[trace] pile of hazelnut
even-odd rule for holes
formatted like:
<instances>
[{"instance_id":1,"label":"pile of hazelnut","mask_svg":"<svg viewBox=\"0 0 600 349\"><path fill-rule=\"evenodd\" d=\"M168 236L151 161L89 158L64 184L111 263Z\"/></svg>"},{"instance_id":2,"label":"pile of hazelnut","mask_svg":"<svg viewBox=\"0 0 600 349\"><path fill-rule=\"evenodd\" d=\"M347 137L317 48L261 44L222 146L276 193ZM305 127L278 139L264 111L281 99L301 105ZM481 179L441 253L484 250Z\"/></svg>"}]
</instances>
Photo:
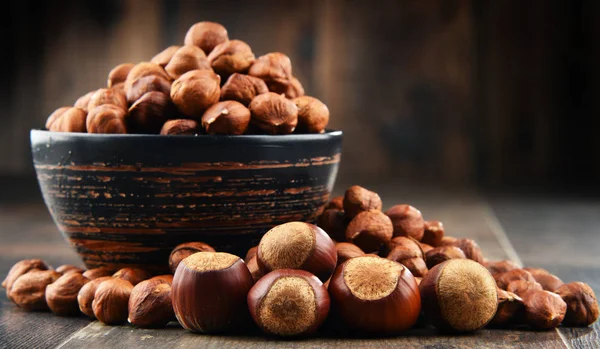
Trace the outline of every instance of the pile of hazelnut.
<instances>
[{"instance_id":1,"label":"pile of hazelnut","mask_svg":"<svg viewBox=\"0 0 600 349\"><path fill-rule=\"evenodd\" d=\"M212 22L200 22L193 25L186 34L183 46L171 46L156 55L148 62L119 64L108 73L107 87L92 91L77 99L73 106L65 106L54 111L47 119L46 128L51 131L123 134L128 133L143 133L167 135L223 134L227 135L260 134L320 133L324 131L329 119L329 111L326 105L317 99L305 95L303 87L298 79L293 76L290 58L280 52L269 53L256 58L249 45L242 40L229 40L227 30L220 24Z\"/></svg>"},{"instance_id":2,"label":"pile of hazelnut","mask_svg":"<svg viewBox=\"0 0 600 349\"><path fill-rule=\"evenodd\" d=\"M179 245L170 253L169 266L174 275L153 276L141 269L125 268L116 272L103 268L85 270L72 266L62 266L53 271L41 260L24 260L13 266L3 284L10 300L26 310L48 309L59 315L85 314L106 324L116 325L128 322L140 327L162 327L175 318L186 330L205 334L233 332L251 328L253 323L266 334L285 337L310 335L323 328L331 331L385 336L397 334L415 326L431 325L443 331L470 332L486 327L525 327L537 330L547 330L559 326L588 326L598 319L598 304L593 290L583 282L563 283L559 278L540 268L522 268L510 261L487 261L474 240L446 236L442 222L424 220L420 211L409 205L395 205L383 213L380 195L359 186L351 186L342 197L336 197L326 205L317 225L301 222L290 222L276 226L264 234L257 246L250 248L244 259L228 253L218 252L203 242L190 242Z\"/></svg>"}]
</instances>

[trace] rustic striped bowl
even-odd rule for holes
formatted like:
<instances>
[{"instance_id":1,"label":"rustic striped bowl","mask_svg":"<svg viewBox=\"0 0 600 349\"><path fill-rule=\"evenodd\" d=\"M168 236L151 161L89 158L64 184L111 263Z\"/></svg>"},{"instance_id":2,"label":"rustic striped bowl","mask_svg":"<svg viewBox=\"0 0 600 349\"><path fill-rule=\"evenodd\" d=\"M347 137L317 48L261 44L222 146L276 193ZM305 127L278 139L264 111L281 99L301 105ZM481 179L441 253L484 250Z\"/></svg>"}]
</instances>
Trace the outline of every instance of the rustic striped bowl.
<instances>
[{"instance_id":1,"label":"rustic striped bowl","mask_svg":"<svg viewBox=\"0 0 600 349\"><path fill-rule=\"evenodd\" d=\"M207 136L103 135L54 132L31 130L31 142L34 166L45 202L58 228L81 257L88 268L103 266L118 268L126 266L139 266L157 271L167 270L168 257L173 247L182 242L203 241L222 251L227 251L243 256L248 248L256 244L262 235L273 226L287 221L314 221L323 205L328 199L336 178L341 152L342 133L338 131L317 134L274 136Z\"/></svg>"}]
</instances>

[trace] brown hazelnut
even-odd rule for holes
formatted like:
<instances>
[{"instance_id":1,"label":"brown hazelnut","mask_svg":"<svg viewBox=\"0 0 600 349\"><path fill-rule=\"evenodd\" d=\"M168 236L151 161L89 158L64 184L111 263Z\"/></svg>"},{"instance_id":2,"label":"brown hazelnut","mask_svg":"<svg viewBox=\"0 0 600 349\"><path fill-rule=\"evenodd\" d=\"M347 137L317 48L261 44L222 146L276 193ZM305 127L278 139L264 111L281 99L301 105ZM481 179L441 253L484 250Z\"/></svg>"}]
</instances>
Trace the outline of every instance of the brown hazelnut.
<instances>
[{"instance_id":1,"label":"brown hazelnut","mask_svg":"<svg viewBox=\"0 0 600 349\"><path fill-rule=\"evenodd\" d=\"M160 134L163 135L196 135L199 131L199 127L198 123L194 120L184 119L177 119L173 120L170 120L165 123L161 129Z\"/></svg>"},{"instance_id":2,"label":"brown hazelnut","mask_svg":"<svg viewBox=\"0 0 600 349\"><path fill-rule=\"evenodd\" d=\"M81 312L91 318L95 318L92 306L96 290L101 283L112 278L109 276L102 276L94 279L88 282L82 286L77 295L77 301L79 308Z\"/></svg>"},{"instance_id":3,"label":"brown hazelnut","mask_svg":"<svg viewBox=\"0 0 600 349\"><path fill-rule=\"evenodd\" d=\"M158 133L164 124L175 112L175 108L171 101L169 95L162 92L153 91L145 94L130 107L126 119L131 131L137 133Z\"/></svg>"},{"instance_id":4,"label":"brown hazelnut","mask_svg":"<svg viewBox=\"0 0 600 349\"><path fill-rule=\"evenodd\" d=\"M80 273L72 272L63 275L54 282L50 284L46 287L45 296L47 305L53 313L62 316L79 314L79 309L77 297L80 290L89 280Z\"/></svg>"},{"instance_id":5,"label":"brown hazelnut","mask_svg":"<svg viewBox=\"0 0 600 349\"><path fill-rule=\"evenodd\" d=\"M162 282L162 283L166 283L170 285L172 284L173 278L173 274L166 274L162 275L155 276L149 279L150 280L158 280Z\"/></svg>"},{"instance_id":6,"label":"brown hazelnut","mask_svg":"<svg viewBox=\"0 0 600 349\"><path fill-rule=\"evenodd\" d=\"M145 94L149 92L155 91L162 92L170 96L171 82L161 76L151 75L142 77L132 82L131 87L126 92L126 98L128 103L132 104L139 99Z\"/></svg>"},{"instance_id":7,"label":"brown hazelnut","mask_svg":"<svg viewBox=\"0 0 600 349\"><path fill-rule=\"evenodd\" d=\"M105 267L98 267L100 268L95 268L87 270L88 271L83 272L83 276L91 280L93 280L101 277L110 276L114 274L115 270L111 268Z\"/></svg>"},{"instance_id":8,"label":"brown hazelnut","mask_svg":"<svg viewBox=\"0 0 600 349\"><path fill-rule=\"evenodd\" d=\"M424 314L428 323L440 329L462 332L470 332L484 327L495 315L498 304L497 288L493 278L487 269L478 263L467 259L450 259L432 268L423 278L419 286Z\"/></svg>"},{"instance_id":9,"label":"brown hazelnut","mask_svg":"<svg viewBox=\"0 0 600 349\"><path fill-rule=\"evenodd\" d=\"M138 268L133 268L127 267L119 270L112 275L113 278L120 278L128 281L134 286L143 281L148 279L152 276L148 271Z\"/></svg>"},{"instance_id":10,"label":"brown hazelnut","mask_svg":"<svg viewBox=\"0 0 600 349\"><path fill-rule=\"evenodd\" d=\"M10 292L15 281L21 276L33 270L48 270L49 268L47 264L43 261L39 259L30 259L24 260L18 262L12 266L4 280L2 282L2 287L6 288L7 299L12 300L10 296Z\"/></svg>"},{"instance_id":11,"label":"brown hazelnut","mask_svg":"<svg viewBox=\"0 0 600 349\"><path fill-rule=\"evenodd\" d=\"M184 328L193 332L212 333L230 331L245 323L250 319L246 299L247 295L253 284L252 276L245 263L238 257L227 253L209 252L192 254L180 263L175 273L172 288L172 301L175 314L179 322Z\"/></svg>"},{"instance_id":12,"label":"brown hazelnut","mask_svg":"<svg viewBox=\"0 0 600 349\"><path fill-rule=\"evenodd\" d=\"M466 257L463 251L457 247L453 246L440 246L433 249L426 253L426 258L425 256L427 267L430 269L436 265L451 259L462 259L466 258Z\"/></svg>"},{"instance_id":13,"label":"brown hazelnut","mask_svg":"<svg viewBox=\"0 0 600 349\"><path fill-rule=\"evenodd\" d=\"M153 57L150 61L150 62L158 65L164 68L169 62L175 53L181 46L179 46L174 45L168 47Z\"/></svg>"},{"instance_id":14,"label":"brown hazelnut","mask_svg":"<svg viewBox=\"0 0 600 349\"><path fill-rule=\"evenodd\" d=\"M422 257L422 253L419 248L419 250L415 250L407 247L402 246L398 246L391 250L391 251L386 258L392 260L401 264L405 266L414 276L419 277L423 277L427 273L428 269L425 262Z\"/></svg>"},{"instance_id":15,"label":"brown hazelnut","mask_svg":"<svg viewBox=\"0 0 600 349\"><path fill-rule=\"evenodd\" d=\"M173 82L171 89L171 98L173 102L184 115L199 121L206 109L218 102L220 95L220 77L212 71L206 70L194 70L186 73Z\"/></svg>"},{"instance_id":16,"label":"brown hazelnut","mask_svg":"<svg viewBox=\"0 0 600 349\"><path fill-rule=\"evenodd\" d=\"M327 209L319 216L318 221L318 226L322 228L333 240L338 241L345 241L346 237L345 232L347 225L347 221L344 212L338 209Z\"/></svg>"},{"instance_id":17,"label":"brown hazelnut","mask_svg":"<svg viewBox=\"0 0 600 349\"><path fill-rule=\"evenodd\" d=\"M411 327L417 322L421 308L421 300L416 280L408 270L400 264L383 258L368 256L351 258L338 267L331 279L328 287L331 299L333 315L350 330L366 333L387 335L398 333Z\"/></svg>"},{"instance_id":18,"label":"brown hazelnut","mask_svg":"<svg viewBox=\"0 0 600 349\"><path fill-rule=\"evenodd\" d=\"M505 290L510 282L516 280L522 280L526 281L535 282L535 280L529 272L522 269L514 269L505 272L494 274L494 278L496 281L498 287Z\"/></svg>"},{"instance_id":19,"label":"brown hazelnut","mask_svg":"<svg viewBox=\"0 0 600 349\"><path fill-rule=\"evenodd\" d=\"M10 290L9 297L16 305L26 310L43 310L48 309L45 297L46 286L56 281L61 275L61 274L53 270L39 270L32 270L22 275L15 280Z\"/></svg>"},{"instance_id":20,"label":"brown hazelnut","mask_svg":"<svg viewBox=\"0 0 600 349\"><path fill-rule=\"evenodd\" d=\"M382 206L382 202L378 194L356 185L346 189L343 201L343 208L348 219L352 219L361 212L373 209L376 210L381 210Z\"/></svg>"},{"instance_id":21,"label":"brown hazelnut","mask_svg":"<svg viewBox=\"0 0 600 349\"><path fill-rule=\"evenodd\" d=\"M344 263L347 259L363 256L366 254L359 247L351 243L345 242L339 242L335 244L337 255L337 265Z\"/></svg>"},{"instance_id":22,"label":"brown hazelnut","mask_svg":"<svg viewBox=\"0 0 600 349\"><path fill-rule=\"evenodd\" d=\"M385 212L386 214L392 221L394 229L394 236L408 236L420 241L422 240L424 232L424 223L422 215L419 210L409 205L395 205Z\"/></svg>"},{"instance_id":23,"label":"brown hazelnut","mask_svg":"<svg viewBox=\"0 0 600 349\"><path fill-rule=\"evenodd\" d=\"M292 99L300 97L305 95L305 93L304 89L302 85L298 79L294 77L292 77L288 86L285 92L286 99L287 98Z\"/></svg>"},{"instance_id":24,"label":"brown hazelnut","mask_svg":"<svg viewBox=\"0 0 600 349\"><path fill-rule=\"evenodd\" d=\"M504 272L516 269L520 269L520 266L515 263L515 262L508 260L501 260L499 261L485 261L484 266L489 270L491 274L495 274Z\"/></svg>"},{"instance_id":25,"label":"brown hazelnut","mask_svg":"<svg viewBox=\"0 0 600 349\"><path fill-rule=\"evenodd\" d=\"M119 65L118 65L111 70L108 75L107 85L109 88L115 85L120 83L124 83L130 71L136 64L130 63L124 63Z\"/></svg>"},{"instance_id":26,"label":"brown hazelnut","mask_svg":"<svg viewBox=\"0 0 600 349\"><path fill-rule=\"evenodd\" d=\"M298 119L297 132L314 133L321 133L327 125L329 120L329 110L326 105L316 98L308 96L304 96L293 99L298 109Z\"/></svg>"},{"instance_id":27,"label":"brown hazelnut","mask_svg":"<svg viewBox=\"0 0 600 349\"><path fill-rule=\"evenodd\" d=\"M392 238L386 245L386 249L387 253L391 252L395 247L401 246L407 248L415 253L417 257L425 259L425 255L423 251L419 242L412 238L403 236L398 236Z\"/></svg>"},{"instance_id":28,"label":"brown hazelnut","mask_svg":"<svg viewBox=\"0 0 600 349\"><path fill-rule=\"evenodd\" d=\"M86 133L86 121L87 113L82 109L75 107L62 107L53 112L48 118L45 126L49 130L55 132L79 132Z\"/></svg>"},{"instance_id":29,"label":"brown hazelnut","mask_svg":"<svg viewBox=\"0 0 600 349\"><path fill-rule=\"evenodd\" d=\"M270 91L274 92L278 94L282 94L286 92L290 83L290 79L292 78L292 67L290 58L287 55L277 52L266 54L257 58L248 71L248 75L254 76L260 78L265 81Z\"/></svg>"},{"instance_id":30,"label":"brown hazelnut","mask_svg":"<svg viewBox=\"0 0 600 349\"><path fill-rule=\"evenodd\" d=\"M333 198L325 205L324 210L333 209L341 210L342 211L344 210L343 206L344 196L338 196Z\"/></svg>"},{"instance_id":31,"label":"brown hazelnut","mask_svg":"<svg viewBox=\"0 0 600 349\"><path fill-rule=\"evenodd\" d=\"M172 80L167 73L162 67L157 64L149 62L140 62L133 67L130 71L124 83L124 87L125 91L130 91L132 88L134 82L141 78L148 76L158 76L168 81Z\"/></svg>"},{"instance_id":32,"label":"brown hazelnut","mask_svg":"<svg viewBox=\"0 0 600 349\"><path fill-rule=\"evenodd\" d=\"M488 326L499 327L504 327L515 324L518 324L520 320L524 318L524 304L522 298L515 294L498 288L497 290L498 296L498 308L494 317L490 322Z\"/></svg>"},{"instance_id":33,"label":"brown hazelnut","mask_svg":"<svg viewBox=\"0 0 600 349\"><path fill-rule=\"evenodd\" d=\"M223 76L228 76L234 73L241 73L246 72L256 59L249 45L243 41L239 40L229 40L218 45L212 50L208 56L208 60L215 72Z\"/></svg>"},{"instance_id":34,"label":"brown hazelnut","mask_svg":"<svg viewBox=\"0 0 600 349\"><path fill-rule=\"evenodd\" d=\"M369 211L364 211L355 216L349 223L346 229L346 240L352 242L364 251L368 253L377 253L381 247L387 244L392 237L393 228L391 220L379 210L367 210Z\"/></svg>"},{"instance_id":35,"label":"brown hazelnut","mask_svg":"<svg viewBox=\"0 0 600 349\"><path fill-rule=\"evenodd\" d=\"M151 279L140 282L132 290L129 298L128 307L128 322L137 326L150 328L163 327L169 322L175 319L171 298L171 284L165 283L158 279Z\"/></svg>"},{"instance_id":36,"label":"brown hazelnut","mask_svg":"<svg viewBox=\"0 0 600 349\"><path fill-rule=\"evenodd\" d=\"M556 292L563 300L567 306L566 315L562 323L567 326L588 326L592 324L598 319L599 311L597 299L593 290L588 284L581 282L571 282L573 283L564 284L557 289Z\"/></svg>"},{"instance_id":37,"label":"brown hazelnut","mask_svg":"<svg viewBox=\"0 0 600 349\"><path fill-rule=\"evenodd\" d=\"M258 246L254 246L249 249L248 250L246 255L244 259L245 262L247 263L251 258L255 256L258 248Z\"/></svg>"},{"instance_id":38,"label":"brown hazelnut","mask_svg":"<svg viewBox=\"0 0 600 349\"><path fill-rule=\"evenodd\" d=\"M234 73L227 80L221 89L220 100L234 100L239 102L248 107L250 103L257 95L267 93L269 91L264 81L258 78L242 74Z\"/></svg>"},{"instance_id":39,"label":"brown hazelnut","mask_svg":"<svg viewBox=\"0 0 600 349\"><path fill-rule=\"evenodd\" d=\"M124 323L127 321L128 313L128 303L130 295L134 287L127 279L113 277L102 282L98 285L92 303L93 314L98 320L106 324L112 325L116 325Z\"/></svg>"},{"instance_id":40,"label":"brown hazelnut","mask_svg":"<svg viewBox=\"0 0 600 349\"><path fill-rule=\"evenodd\" d=\"M88 111L92 111L95 107L108 104L116 106L124 110L127 110L127 101L125 95L121 92L111 88L104 88L96 91L90 98L87 108Z\"/></svg>"},{"instance_id":41,"label":"brown hazelnut","mask_svg":"<svg viewBox=\"0 0 600 349\"><path fill-rule=\"evenodd\" d=\"M194 45L202 49L208 55L217 45L227 41L228 39L228 34L226 28L220 24L215 22L203 21L204 22L199 22L191 26L187 32L184 41L185 45Z\"/></svg>"},{"instance_id":42,"label":"brown hazelnut","mask_svg":"<svg viewBox=\"0 0 600 349\"><path fill-rule=\"evenodd\" d=\"M73 106L83 110L87 113L88 111L87 107L91 98L91 96L97 91L96 90L92 91L91 91L84 95L78 98L75 102Z\"/></svg>"},{"instance_id":43,"label":"brown hazelnut","mask_svg":"<svg viewBox=\"0 0 600 349\"><path fill-rule=\"evenodd\" d=\"M543 290L542 286L538 283L534 281L518 280L513 280L508 283L506 287L506 291L513 293L517 295L521 296L528 292L533 291L538 291Z\"/></svg>"},{"instance_id":44,"label":"brown hazelnut","mask_svg":"<svg viewBox=\"0 0 600 349\"><path fill-rule=\"evenodd\" d=\"M541 285L543 289L548 291L555 292L559 287L563 285L563 283L561 279L544 269L540 268L522 268L531 273L535 280Z\"/></svg>"},{"instance_id":45,"label":"brown hazelnut","mask_svg":"<svg viewBox=\"0 0 600 349\"><path fill-rule=\"evenodd\" d=\"M436 247L440 245L444 236L445 230L442 222L438 221L424 221L424 230L423 237L421 241L434 247Z\"/></svg>"},{"instance_id":46,"label":"brown hazelnut","mask_svg":"<svg viewBox=\"0 0 600 349\"><path fill-rule=\"evenodd\" d=\"M434 247L430 245L420 242L418 242L419 246L420 246L422 251L423 251L423 254L425 254L433 249Z\"/></svg>"},{"instance_id":47,"label":"brown hazelnut","mask_svg":"<svg viewBox=\"0 0 600 349\"><path fill-rule=\"evenodd\" d=\"M172 251L169 257L169 268L174 274L179 264L182 260L195 253L202 252L215 252L214 248L207 244L202 242L188 242L177 245Z\"/></svg>"},{"instance_id":48,"label":"brown hazelnut","mask_svg":"<svg viewBox=\"0 0 600 349\"><path fill-rule=\"evenodd\" d=\"M85 270L81 268L74 265L70 265L66 264L67 265L62 265L56 268L55 271L56 271L64 275L64 274L73 272L82 274Z\"/></svg>"},{"instance_id":49,"label":"brown hazelnut","mask_svg":"<svg viewBox=\"0 0 600 349\"><path fill-rule=\"evenodd\" d=\"M114 85L109 89L111 89L120 94L125 95L125 87L124 83L118 83Z\"/></svg>"},{"instance_id":50,"label":"brown hazelnut","mask_svg":"<svg viewBox=\"0 0 600 349\"><path fill-rule=\"evenodd\" d=\"M467 258L475 261L481 264L484 264L484 260L483 255L481 249L475 241L471 239L461 238L463 239L456 239L449 242L442 242L442 246L455 246L461 249L464 253Z\"/></svg>"},{"instance_id":51,"label":"brown hazelnut","mask_svg":"<svg viewBox=\"0 0 600 349\"><path fill-rule=\"evenodd\" d=\"M247 267L249 270L252 276L253 282L255 283L264 276L264 274L261 270L258 264L256 255L253 255L246 263Z\"/></svg>"},{"instance_id":52,"label":"brown hazelnut","mask_svg":"<svg viewBox=\"0 0 600 349\"><path fill-rule=\"evenodd\" d=\"M185 73L194 70L212 70L209 62L204 52L199 47L191 45L185 45L178 49L174 54L169 62L165 67L165 70L173 80L177 79Z\"/></svg>"},{"instance_id":53,"label":"brown hazelnut","mask_svg":"<svg viewBox=\"0 0 600 349\"><path fill-rule=\"evenodd\" d=\"M209 134L240 135L245 133L249 125L251 116L250 110L240 103L236 101L223 101L215 104L206 110L206 111L202 117L202 126L208 135Z\"/></svg>"},{"instance_id":54,"label":"brown hazelnut","mask_svg":"<svg viewBox=\"0 0 600 349\"><path fill-rule=\"evenodd\" d=\"M458 240L458 238L450 236L444 236L442 239L441 244L440 242L439 246L451 246L455 245Z\"/></svg>"},{"instance_id":55,"label":"brown hazelnut","mask_svg":"<svg viewBox=\"0 0 600 349\"><path fill-rule=\"evenodd\" d=\"M281 269L268 273L258 281L250 290L247 297L248 306L252 318L262 331L268 334L287 337L292 336L306 336L314 333L323 323L327 317L330 307L330 298L327 290L319 279L310 273L302 270Z\"/></svg>"},{"instance_id":56,"label":"brown hazelnut","mask_svg":"<svg viewBox=\"0 0 600 349\"><path fill-rule=\"evenodd\" d=\"M86 126L89 133L121 134L127 133L126 119L126 113L124 109L111 104L104 104L106 105L101 105L91 110L88 115L86 121Z\"/></svg>"},{"instance_id":57,"label":"brown hazelnut","mask_svg":"<svg viewBox=\"0 0 600 349\"><path fill-rule=\"evenodd\" d=\"M294 131L298 122L298 109L294 103L282 96L271 92L260 94L253 99L249 105L251 113L251 122L253 126L268 134L288 134Z\"/></svg>"},{"instance_id":58,"label":"brown hazelnut","mask_svg":"<svg viewBox=\"0 0 600 349\"><path fill-rule=\"evenodd\" d=\"M275 227L270 230L262 237L257 250L257 260L259 268L265 274L276 269L298 269L305 270L315 275L323 281L327 280L335 269L337 261L337 255L335 245L329 236L320 228L312 224L300 222L289 222Z\"/></svg>"},{"instance_id":59,"label":"brown hazelnut","mask_svg":"<svg viewBox=\"0 0 600 349\"><path fill-rule=\"evenodd\" d=\"M547 330L555 328L564 320L567 309L566 304L559 295L546 291L543 290L539 291L531 291L521 295L525 308L525 320L526 324L537 330Z\"/></svg>"}]
</instances>

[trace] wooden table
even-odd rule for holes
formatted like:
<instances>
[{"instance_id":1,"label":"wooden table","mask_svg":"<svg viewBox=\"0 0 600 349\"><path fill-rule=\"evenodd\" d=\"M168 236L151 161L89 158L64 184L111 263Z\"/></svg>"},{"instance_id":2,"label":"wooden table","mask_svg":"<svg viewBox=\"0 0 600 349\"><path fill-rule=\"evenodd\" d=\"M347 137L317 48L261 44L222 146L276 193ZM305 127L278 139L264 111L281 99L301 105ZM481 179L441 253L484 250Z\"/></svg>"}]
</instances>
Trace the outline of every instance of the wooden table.
<instances>
[{"instance_id":1,"label":"wooden table","mask_svg":"<svg viewBox=\"0 0 600 349\"><path fill-rule=\"evenodd\" d=\"M374 186L382 195L385 206L406 202L420 208L426 218L443 220L450 235L473 238L479 243L487 257L491 259L511 259L525 265L544 267L567 282L578 280L588 282L600 296L600 237L597 233L600 220L600 200L535 196L477 195L472 192L455 192L407 189L403 187ZM165 329L155 330L139 329L132 326L106 326L83 317L73 318L61 318L48 313L26 313L10 303L2 291L0 298L0 348L97 348L120 347L133 349L145 347L160 348L182 347L215 348L327 348L331 347L356 348L407 348L418 347L435 348L532 347L555 348L600 348L600 325L596 324L588 328L561 328L545 332L486 329L470 335L456 336L441 335L431 328L413 329L398 337L386 338L359 338L345 339L326 337L284 341L257 336L211 336L190 334L176 324ZM63 240L33 189L32 200L0 200L0 275L4 276L12 264L24 258L43 258L55 266L66 263L80 263L76 255Z\"/></svg>"}]
</instances>

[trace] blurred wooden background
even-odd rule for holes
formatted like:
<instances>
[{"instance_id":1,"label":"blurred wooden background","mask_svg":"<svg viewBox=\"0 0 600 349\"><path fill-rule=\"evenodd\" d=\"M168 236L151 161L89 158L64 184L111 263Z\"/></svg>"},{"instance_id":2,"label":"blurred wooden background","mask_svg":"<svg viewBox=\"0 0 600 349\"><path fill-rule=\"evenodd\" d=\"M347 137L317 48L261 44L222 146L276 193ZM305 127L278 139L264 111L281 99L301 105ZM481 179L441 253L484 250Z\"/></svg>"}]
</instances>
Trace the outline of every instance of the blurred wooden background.
<instances>
[{"instance_id":1,"label":"blurred wooden background","mask_svg":"<svg viewBox=\"0 0 600 349\"><path fill-rule=\"evenodd\" d=\"M247 41L257 55L282 50L292 58L294 73L303 83L308 93L327 102L332 113L331 127L345 130L345 140L340 180L344 182L394 181L451 185L566 185L594 185L600 174L600 142L596 141L600 125L600 66L600 2L592 0L536 1L451 0L441 1L360 1L356 0L298 1L170 1L166 0L44 1L21 0L8 2L2 13L2 66L0 104L0 175L32 175L28 141L28 129L43 127L47 115L59 106L72 104L78 96L104 85L108 70L120 63L147 60L168 45L181 43L189 25L205 19L223 23L232 37Z\"/></svg>"}]
</instances>

